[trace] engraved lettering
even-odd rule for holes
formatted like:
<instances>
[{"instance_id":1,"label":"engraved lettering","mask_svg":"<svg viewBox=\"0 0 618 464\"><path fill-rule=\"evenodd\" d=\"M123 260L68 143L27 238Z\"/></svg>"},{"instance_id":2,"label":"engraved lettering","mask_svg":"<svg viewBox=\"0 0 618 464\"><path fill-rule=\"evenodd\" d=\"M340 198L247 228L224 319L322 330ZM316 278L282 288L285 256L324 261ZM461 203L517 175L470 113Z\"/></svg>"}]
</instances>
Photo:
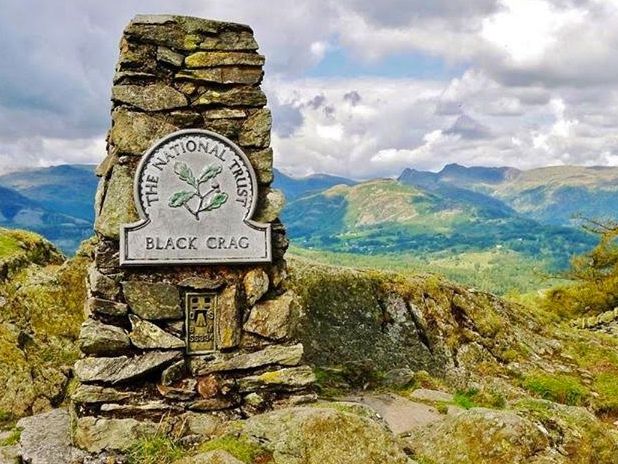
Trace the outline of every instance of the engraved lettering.
<instances>
[{"instance_id":1,"label":"engraved lettering","mask_svg":"<svg viewBox=\"0 0 618 464\"><path fill-rule=\"evenodd\" d=\"M185 302L186 340L186 350L188 354L192 354L207 353L216 349L214 334L216 306L216 295L212 293L187 293Z\"/></svg>"},{"instance_id":2,"label":"engraved lettering","mask_svg":"<svg viewBox=\"0 0 618 464\"><path fill-rule=\"evenodd\" d=\"M151 206L153 202L159 201L158 194L158 183L159 177L148 174L145 179L144 184L144 190L146 197L147 206Z\"/></svg>"},{"instance_id":3,"label":"engraved lettering","mask_svg":"<svg viewBox=\"0 0 618 464\"><path fill-rule=\"evenodd\" d=\"M253 169L246 156L230 141L219 135L197 130L189 129L172 134L157 143L145 153L136 173L135 197L140 217L139 222L122 226L121 265L198 264L267 262L271 260L270 225L254 222L251 216L257 202L256 179ZM194 336L207 337L196 332Z\"/></svg>"}]
</instances>

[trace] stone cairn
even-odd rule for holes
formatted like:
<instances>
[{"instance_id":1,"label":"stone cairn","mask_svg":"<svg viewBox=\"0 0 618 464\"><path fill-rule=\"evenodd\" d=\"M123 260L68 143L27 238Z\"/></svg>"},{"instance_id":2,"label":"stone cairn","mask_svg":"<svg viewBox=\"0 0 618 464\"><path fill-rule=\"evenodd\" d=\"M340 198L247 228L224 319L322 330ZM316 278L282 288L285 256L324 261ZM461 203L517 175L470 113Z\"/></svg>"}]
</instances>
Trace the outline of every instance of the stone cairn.
<instances>
[{"instance_id":1,"label":"stone cairn","mask_svg":"<svg viewBox=\"0 0 618 464\"><path fill-rule=\"evenodd\" d=\"M142 420L155 424L166 417L202 413L229 418L242 418L274 407L314 400L312 389L315 379L310 367L302 364L303 347L292 338L300 308L294 295L281 286L287 269L283 257L288 245L284 228L277 218L284 201L281 193L269 187L273 179L270 139L271 115L261 88L263 58L249 26L189 17L157 16L134 17L123 33L112 93L112 125L107 138L108 155L96 171L101 178L96 197L96 209L94 261L88 275L89 297L85 309L87 316L80 334L82 357L73 368L79 383L71 396L77 417L77 443L91 451L98 451L87 438L102 421ZM119 267L119 226L138 220L133 191L134 178L140 158L153 143L174 131L188 129L207 129L227 137L243 149L254 169L259 183L257 208L253 220L272 224L272 263L223 265ZM183 304L185 293L206 290L218 293L217 352L205 355L187 355L185 348L185 310Z\"/></svg>"}]
</instances>

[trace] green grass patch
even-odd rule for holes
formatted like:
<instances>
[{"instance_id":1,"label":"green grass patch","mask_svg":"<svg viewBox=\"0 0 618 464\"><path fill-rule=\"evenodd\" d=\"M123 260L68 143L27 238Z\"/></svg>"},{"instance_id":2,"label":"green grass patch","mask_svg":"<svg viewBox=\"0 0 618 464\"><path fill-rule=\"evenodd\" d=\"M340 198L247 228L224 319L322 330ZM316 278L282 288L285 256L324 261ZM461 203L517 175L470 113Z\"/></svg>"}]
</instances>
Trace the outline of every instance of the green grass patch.
<instances>
[{"instance_id":1,"label":"green grass patch","mask_svg":"<svg viewBox=\"0 0 618 464\"><path fill-rule=\"evenodd\" d=\"M607 372L599 375L595 378L593 386L594 390L599 394L599 397L595 399L594 406L597 411L604 414L610 414L614 416L618 414L618 373L614 372Z\"/></svg>"},{"instance_id":2,"label":"green grass patch","mask_svg":"<svg viewBox=\"0 0 618 464\"><path fill-rule=\"evenodd\" d=\"M13 237L8 235L0 235L0 259L6 257L13 255L21 251L20 242Z\"/></svg>"},{"instance_id":3,"label":"green grass patch","mask_svg":"<svg viewBox=\"0 0 618 464\"><path fill-rule=\"evenodd\" d=\"M227 452L244 463L250 464L259 459L259 461L265 463L269 462L269 453L260 446L244 438L240 438L230 435L226 435L203 443L199 447L199 452L205 452L217 450L222 450Z\"/></svg>"},{"instance_id":4,"label":"green grass patch","mask_svg":"<svg viewBox=\"0 0 618 464\"><path fill-rule=\"evenodd\" d=\"M576 377L564 374L548 374L537 372L526 377L523 383L523 387L545 399L556 402L569 405L580 405L589 397L589 392L587 388L582 385Z\"/></svg>"},{"instance_id":5,"label":"green grass patch","mask_svg":"<svg viewBox=\"0 0 618 464\"><path fill-rule=\"evenodd\" d=\"M186 455L186 451L171 439L159 434L145 437L138 440L129 450L127 454L128 464L170 464Z\"/></svg>"},{"instance_id":6,"label":"green grass patch","mask_svg":"<svg viewBox=\"0 0 618 464\"><path fill-rule=\"evenodd\" d=\"M465 409L470 409L479 406L474 400L474 396L479 392L475 389L469 389L465 391L458 391L454 394L453 399L453 404Z\"/></svg>"},{"instance_id":7,"label":"green grass patch","mask_svg":"<svg viewBox=\"0 0 618 464\"><path fill-rule=\"evenodd\" d=\"M288 254L292 256L323 264L364 269L376 269L396 272L405 276L431 273L468 286L517 299L519 294L534 294L539 290L567 282L550 276L551 260L544 258L532 258L524 254L506 250L476 251L478 250L447 251L427 253L412 253L404 251L354 253L322 250L317 247L310 249L292 245Z\"/></svg>"},{"instance_id":8,"label":"green grass patch","mask_svg":"<svg viewBox=\"0 0 618 464\"><path fill-rule=\"evenodd\" d=\"M452 404L460 407L466 409L477 407L483 407L495 409L503 409L506 405L506 401L503 395L499 392L492 389L488 389L484 388L480 390L475 388L469 388L471 389L457 391L453 396Z\"/></svg>"},{"instance_id":9,"label":"green grass patch","mask_svg":"<svg viewBox=\"0 0 618 464\"><path fill-rule=\"evenodd\" d=\"M449 407L447 402L439 402L435 404L435 407L436 409L439 413L444 415L448 413L448 407Z\"/></svg>"},{"instance_id":10,"label":"green grass patch","mask_svg":"<svg viewBox=\"0 0 618 464\"><path fill-rule=\"evenodd\" d=\"M11 430L10 435L3 440L0 441L0 447L7 446L12 446L18 444L20 440L21 434L21 430L17 428L15 428Z\"/></svg>"}]
</instances>

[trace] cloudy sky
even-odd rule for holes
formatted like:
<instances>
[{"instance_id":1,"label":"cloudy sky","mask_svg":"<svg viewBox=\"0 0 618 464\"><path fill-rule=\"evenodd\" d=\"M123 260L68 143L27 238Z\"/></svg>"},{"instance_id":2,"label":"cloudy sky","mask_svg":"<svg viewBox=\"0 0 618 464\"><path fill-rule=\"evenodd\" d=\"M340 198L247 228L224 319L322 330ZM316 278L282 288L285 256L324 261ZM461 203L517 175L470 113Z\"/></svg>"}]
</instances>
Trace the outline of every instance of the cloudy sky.
<instances>
[{"instance_id":1,"label":"cloudy sky","mask_svg":"<svg viewBox=\"0 0 618 464\"><path fill-rule=\"evenodd\" d=\"M292 175L322 172L360 178L397 175L404 167L438 170L448 163L528 168L555 164L618 165L618 0L149 0L0 0L0 172L59 163L97 163L104 155L104 136L109 124L109 96L119 37L126 23L137 13L176 13L250 23L268 61L264 85L274 117L273 143L277 167Z\"/></svg>"}]
</instances>

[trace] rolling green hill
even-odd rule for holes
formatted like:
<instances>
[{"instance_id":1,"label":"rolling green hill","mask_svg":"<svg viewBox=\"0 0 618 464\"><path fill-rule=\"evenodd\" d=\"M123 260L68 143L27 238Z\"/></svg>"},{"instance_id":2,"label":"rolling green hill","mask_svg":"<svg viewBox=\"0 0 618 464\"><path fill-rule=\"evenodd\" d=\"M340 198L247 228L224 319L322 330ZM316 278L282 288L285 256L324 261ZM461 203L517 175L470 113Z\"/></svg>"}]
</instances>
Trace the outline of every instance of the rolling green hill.
<instances>
[{"instance_id":1,"label":"rolling green hill","mask_svg":"<svg viewBox=\"0 0 618 464\"><path fill-rule=\"evenodd\" d=\"M94 220L94 213L93 202L98 180L94 174L95 165L61 165L45 168L40 168L11 173L0 176L0 186L12 189L49 210L91 222Z\"/></svg>"},{"instance_id":2,"label":"rolling green hill","mask_svg":"<svg viewBox=\"0 0 618 464\"><path fill-rule=\"evenodd\" d=\"M437 271L457 280L477 286L481 279L487 283L486 289L503 292L513 289L527 291L541 286L548 272L554 272L567 267L571 255L581 253L594 246L595 238L576 228L544 224L519 214L501 201L470 190L452 187L424 189L393 180L374 180L351 186L340 185L290 202L282 216L296 247L295 252L317 260L332 263L384 268L400 268L399 263L404 262L416 271ZM367 258L361 263L353 255L361 255ZM314 250L306 253L300 249ZM495 281L490 283L492 273Z\"/></svg>"}]
</instances>

